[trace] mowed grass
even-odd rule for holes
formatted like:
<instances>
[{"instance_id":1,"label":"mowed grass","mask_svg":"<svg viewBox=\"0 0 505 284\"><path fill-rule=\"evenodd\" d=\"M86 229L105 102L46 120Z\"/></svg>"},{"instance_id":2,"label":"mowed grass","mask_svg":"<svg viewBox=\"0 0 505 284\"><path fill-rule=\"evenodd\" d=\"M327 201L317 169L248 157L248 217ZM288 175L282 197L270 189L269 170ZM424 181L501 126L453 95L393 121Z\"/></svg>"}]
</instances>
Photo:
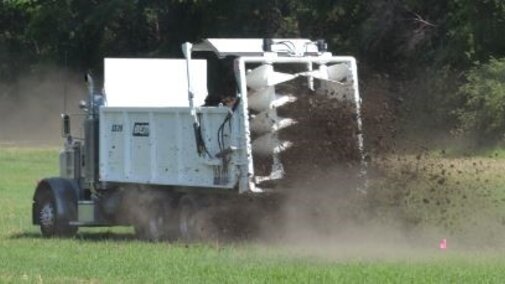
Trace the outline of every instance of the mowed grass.
<instances>
[{"instance_id":1,"label":"mowed grass","mask_svg":"<svg viewBox=\"0 0 505 284\"><path fill-rule=\"evenodd\" d=\"M272 244L190 244L150 243L137 241L132 238L130 229L83 229L75 239L46 239L41 237L37 228L31 225L31 199L36 181L44 177L57 175L57 149L3 148L0 152L0 282L57 283L88 282L99 283L122 282L195 283L408 283L503 283L505 279L505 256L498 252L467 252L449 251L442 252L427 247L424 258L417 258L415 250L410 256L399 259L369 259L365 257L347 258L318 257L310 253L297 253L298 248L285 245L278 247Z\"/></svg>"}]
</instances>

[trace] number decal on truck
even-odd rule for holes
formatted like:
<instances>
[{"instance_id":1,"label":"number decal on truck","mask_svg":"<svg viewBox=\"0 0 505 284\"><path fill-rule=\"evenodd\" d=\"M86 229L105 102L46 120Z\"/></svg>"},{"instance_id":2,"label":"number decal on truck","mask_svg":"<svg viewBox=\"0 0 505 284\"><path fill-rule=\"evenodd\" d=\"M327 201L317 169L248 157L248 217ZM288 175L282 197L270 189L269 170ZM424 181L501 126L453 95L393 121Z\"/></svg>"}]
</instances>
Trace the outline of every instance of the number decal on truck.
<instances>
[{"instance_id":1,"label":"number decal on truck","mask_svg":"<svg viewBox=\"0 0 505 284\"><path fill-rule=\"evenodd\" d=\"M142 137L148 137L150 133L149 123L145 122L136 122L134 123L133 132L133 136Z\"/></svg>"},{"instance_id":2,"label":"number decal on truck","mask_svg":"<svg viewBox=\"0 0 505 284\"><path fill-rule=\"evenodd\" d=\"M113 124L112 127L111 131L114 132L122 132L123 130L123 125L121 124Z\"/></svg>"}]
</instances>

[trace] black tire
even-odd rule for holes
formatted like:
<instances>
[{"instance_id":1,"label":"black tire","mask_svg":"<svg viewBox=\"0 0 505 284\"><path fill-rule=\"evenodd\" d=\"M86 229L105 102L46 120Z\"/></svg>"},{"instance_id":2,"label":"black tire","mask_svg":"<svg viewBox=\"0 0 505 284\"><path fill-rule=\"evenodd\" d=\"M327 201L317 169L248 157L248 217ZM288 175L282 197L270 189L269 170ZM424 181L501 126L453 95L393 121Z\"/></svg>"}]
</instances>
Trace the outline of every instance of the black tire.
<instances>
[{"instance_id":1,"label":"black tire","mask_svg":"<svg viewBox=\"0 0 505 284\"><path fill-rule=\"evenodd\" d=\"M175 224L178 220L172 196L165 194L151 194L151 197L135 210L133 223L136 236L141 240L158 242L159 241L174 241L178 236Z\"/></svg>"},{"instance_id":2,"label":"black tire","mask_svg":"<svg viewBox=\"0 0 505 284\"><path fill-rule=\"evenodd\" d=\"M193 242L207 240L212 240L217 238L217 229L213 221L211 211L202 201L202 199L189 194L182 197L179 201L178 208L179 222L178 226L180 239L185 242Z\"/></svg>"},{"instance_id":3,"label":"black tire","mask_svg":"<svg viewBox=\"0 0 505 284\"><path fill-rule=\"evenodd\" d=\"M164 240L165 239L163 216L149 216L144 220L140 220L134 225L134 229L136 237L141 240L147 241L151 241L156 242Z\"/></svg>"},{"instance_id":4,"label":"black tire","mask_svg":"<svg viewBox=\"0 0 505 284\"><path fill-rule=\"evenodd\" d=\"M36 200L37 216L41 231L44 237L73 237L77 233L78 227L69 225L68 221L61 218L58 211L53 193L47 190L37 196Z\"/></svg>"}]
</instances>

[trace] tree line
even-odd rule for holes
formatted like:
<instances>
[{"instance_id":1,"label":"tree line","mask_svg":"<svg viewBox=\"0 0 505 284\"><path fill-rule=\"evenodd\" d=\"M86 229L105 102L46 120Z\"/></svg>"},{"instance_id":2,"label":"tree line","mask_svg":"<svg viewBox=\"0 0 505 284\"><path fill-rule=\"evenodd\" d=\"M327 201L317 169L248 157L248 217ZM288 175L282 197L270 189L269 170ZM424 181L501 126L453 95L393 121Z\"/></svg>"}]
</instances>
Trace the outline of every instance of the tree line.
<instances>
[{"instance_id":1,"label":"tree line","mask_svg":"<svg viewBox=\"0 0 505 284\"><path fill-rule=\"evenodd\" d=\"M0 2L0 82L12 82L38 65L48 64L78 70L94 69L100 72L103 56L181 57L180 44L186 41L195 42L206 37L290 37L323 38L327 40L331 51L337 54L354 55L369 72L386 73L400 81L411 81L428 72L434 75L429 80L437 92L450 93L443 112L470 127L472 118L460 119L468 114L467 109L475 111L490 104L470 97L485 98L490 92L478 86L482 81L473 79L490 68L500 68L501 58L505 57L505 0L380 0L368 1L346 0L118 0L4 0ZM500 103L496 96L505 96L498 88L504 84L504 75L493 76L493 104ZM493 132L505 130L505 123L499 124L500 115L495 114ZM450 77L457 81L449 87L434 81ZM492 106L501 113L505 112L505 104L501 107Z\"/></svg>"}]
</instances>

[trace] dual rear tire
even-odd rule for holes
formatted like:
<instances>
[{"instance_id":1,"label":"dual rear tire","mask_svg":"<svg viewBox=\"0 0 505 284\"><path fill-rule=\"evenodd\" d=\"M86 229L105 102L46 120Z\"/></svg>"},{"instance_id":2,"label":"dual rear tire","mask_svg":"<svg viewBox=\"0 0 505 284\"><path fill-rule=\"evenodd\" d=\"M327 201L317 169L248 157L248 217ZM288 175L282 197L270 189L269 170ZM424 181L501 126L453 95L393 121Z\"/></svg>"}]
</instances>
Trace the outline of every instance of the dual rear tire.
<instances>
[{"instance_id":1,"label":"dual rear tire","mask_svg":"<svg viewBox=\"0 0 505 284\"><path fill-rule=\"evenodd\" d=\"M181 240L185 242L205 241L213 240L218 238L218 230L214 218L214 214L211 206L205 204L205 200L199 199L198 197L191 195L185 195L179 200L178 209L178 220L180 241Z\"/></svg>"},{"instance_id":2,"label":"dual rear tire","mask_svg":"<svg viewBox=\"0 0 505 284\"><path fill-rule=\"evenodd\" d=\"M167 202L162 200L151 203L146 210L142 210L143 214L143 218L138 218L134 225L135 233L139 239L150 241L162 241L166 240L171 241L179 240L183 242L192 242L211 239L216 236L209 208L205 205L203 198L190 194L186 194L176 200L176 202Z\"/></svg>"},{"instance_id":3,"label":"dual rear tire","mask_svg":"<svg viewBox=\"0 0 505 284\"><path fill-rule=\"evenodd\" d=\"M140 208L140 213L137 213L133 223L136 236L142 240L158 242L156 241L172 241L177 238L176 229L174 223L175 208L173 206L171 201L166 198L161 198L145 205Z\"/></svg>"}]
</instances>

